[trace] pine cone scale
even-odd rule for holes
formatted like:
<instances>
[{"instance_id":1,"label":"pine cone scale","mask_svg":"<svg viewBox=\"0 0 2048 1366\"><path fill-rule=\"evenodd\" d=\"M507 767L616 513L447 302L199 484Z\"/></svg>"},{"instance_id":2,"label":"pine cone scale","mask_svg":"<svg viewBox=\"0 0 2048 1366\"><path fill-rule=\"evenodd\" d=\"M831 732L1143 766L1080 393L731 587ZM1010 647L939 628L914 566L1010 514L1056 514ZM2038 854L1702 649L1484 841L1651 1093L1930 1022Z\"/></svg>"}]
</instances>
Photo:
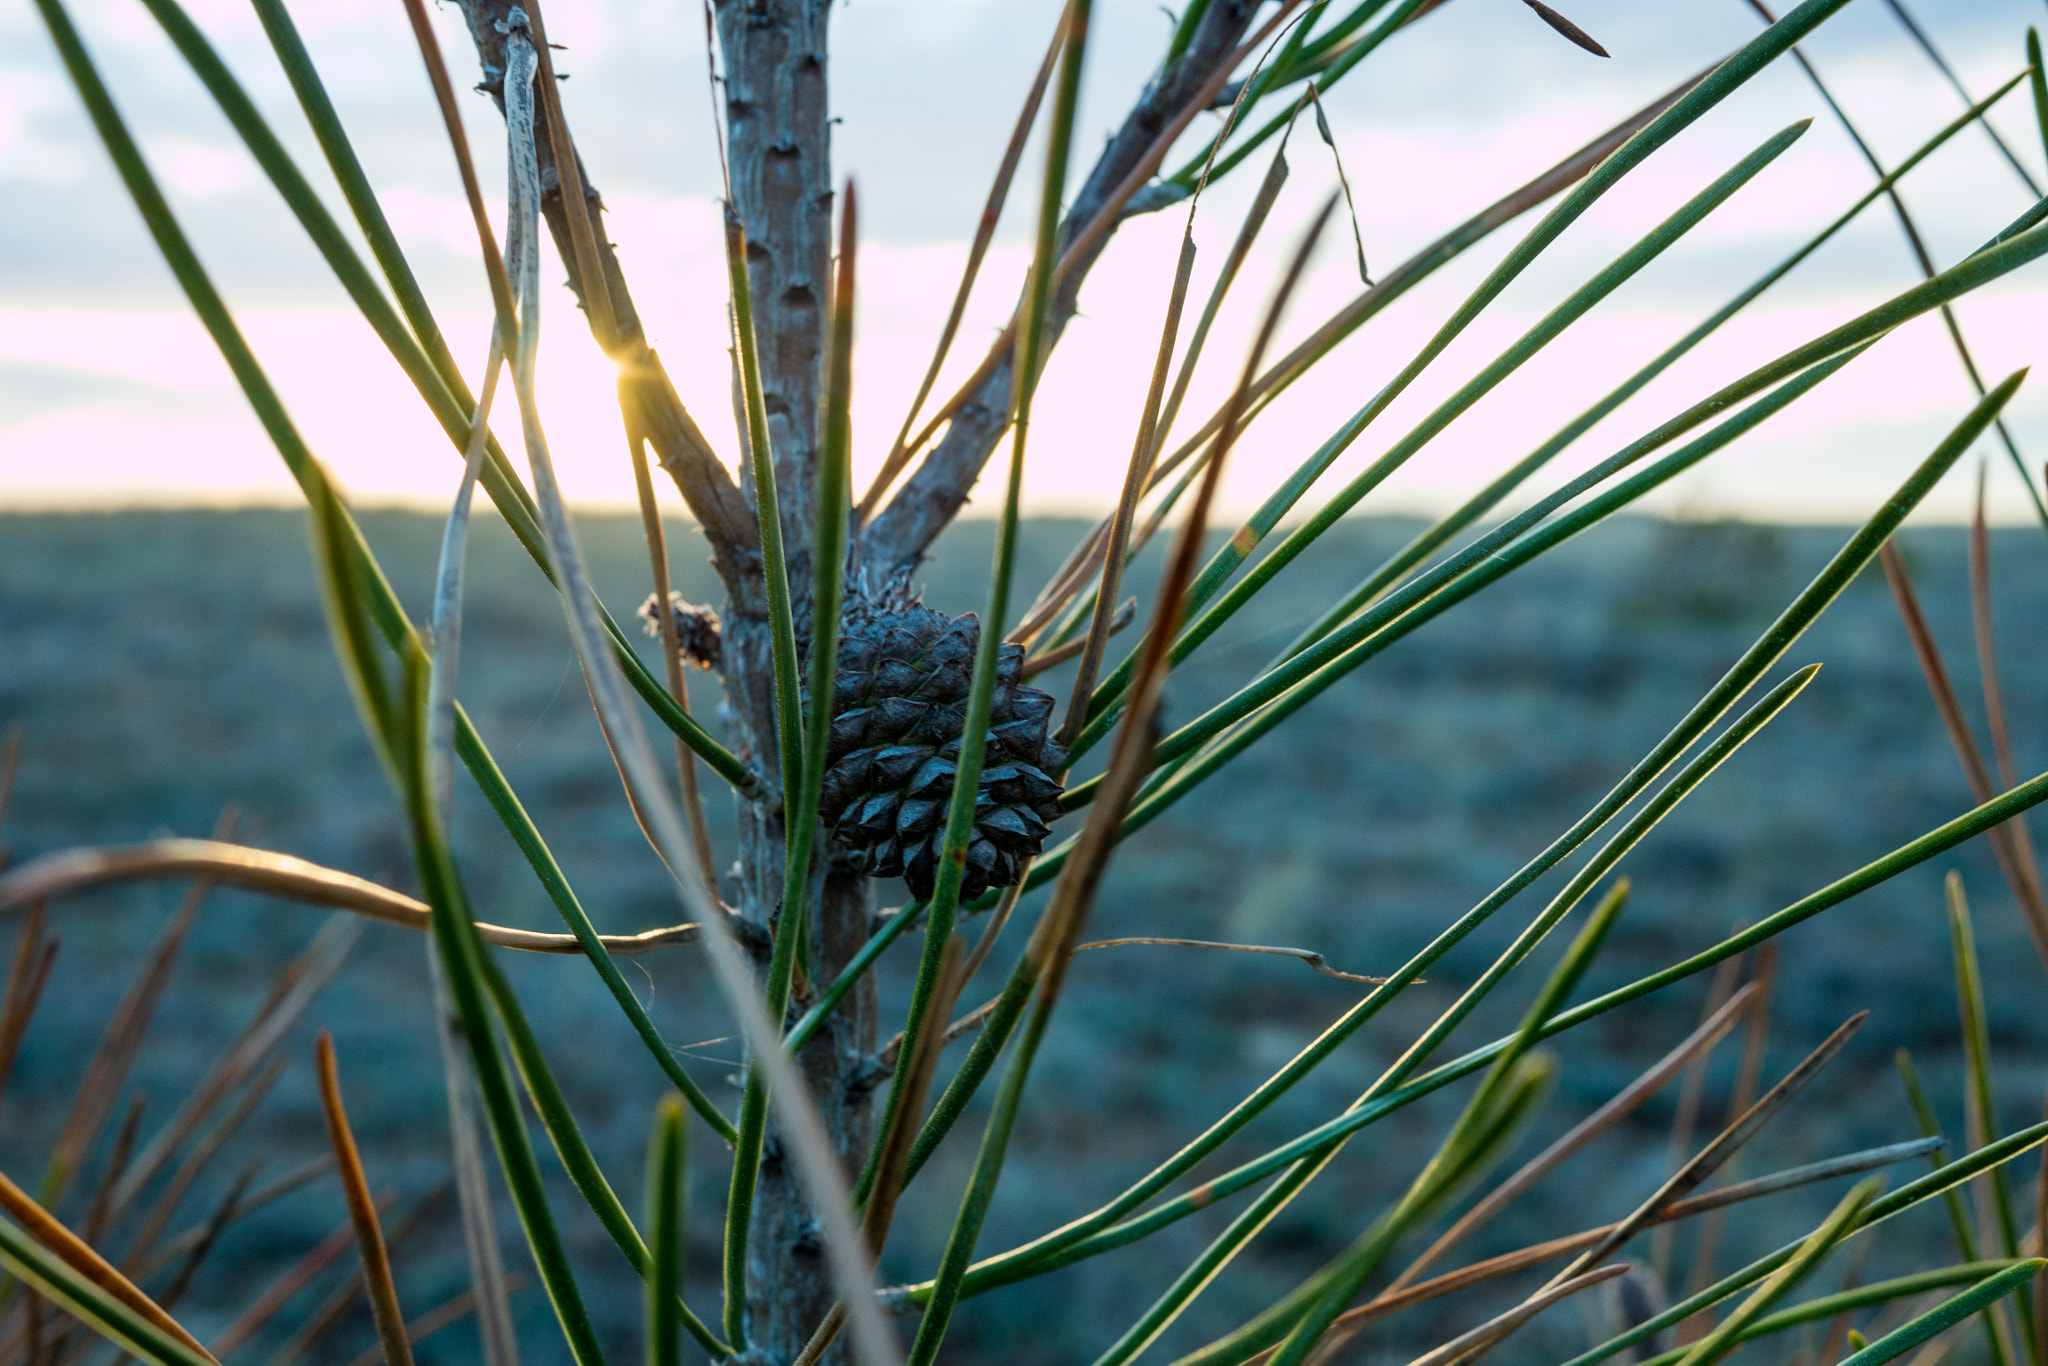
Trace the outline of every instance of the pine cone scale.
<instances>
[{"instance_id":1,"label":"pine cone scale","mask_svg":"<svg viewBox=\"0 0 2048 1366\"><path fill-rule=\"evenodd\" d=\"M839 645L820 814L836 846L851 853L871 876L902 876L920 900L931 896L958 770L980 623L973 613L950 619L898 591L879 601L856 594L849 603ZM1061 785L1049 775L1065 767L1065 751L1048 738L1054 698L1021 682L1023 650L1007 643L1000 648L989 728L981 740L984 764L976 794L975 827L968 846L961 895L966 901L1019 880L1025 859L1039 851L1060 811Z\"/></svg>"}]
</instances>

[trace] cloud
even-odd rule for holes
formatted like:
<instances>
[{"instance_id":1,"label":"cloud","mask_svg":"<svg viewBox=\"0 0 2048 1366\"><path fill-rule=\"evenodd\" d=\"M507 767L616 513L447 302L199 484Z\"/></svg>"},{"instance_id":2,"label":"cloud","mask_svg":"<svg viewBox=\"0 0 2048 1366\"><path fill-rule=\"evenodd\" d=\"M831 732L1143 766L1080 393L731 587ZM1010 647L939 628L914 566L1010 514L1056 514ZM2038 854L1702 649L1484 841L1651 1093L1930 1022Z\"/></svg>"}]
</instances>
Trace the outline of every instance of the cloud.
<instances>
[{"instance_id":1,"label":"cloud","mask_svg":"<svg viewBox=\"0 0 2048 1366\"><path fill-rule=\"evenodd\" d=\"M26 6L0 16L0 396L0 504L293 497L288 479L159 262ZM1440 510L1521 455L1862 194L1870 172L1795 69L1775 69L1644 165L1552 247L1337 465L1329 480L1346 479L1646 230L1781 126L1818 115L1809 134L1706 223L1450 428L1366 506ZM1459 0L1393 40L1328 97L1374 269L1383 270L1757 31L1743 5L1704 0L1655 7L1581 0L1569 12L1618 55L1603 64L1570 47L1508 0ZM862 0L832 13L836 158L861 181L866 232L856 407L857 468L871 471L899 427L943 321L992 167L1051 29L1056 2ZM310 440L359 498L440 503L458 473L447 443L159 32L126 0L79 0L88 36L179 212ZM713 147L699 12L661 0L584 0L551 12L567 104L641 311L685 401L720 450L734 450ZM1936 323L1903 332L1664 500L1782 518L1861 516L1938 437L1971 397ZM467 210L397 6L339 0L297 14L336 104L462 364L480 364L489 312ZM1098 509L1121 477L1151 362L1181 214L1129 222L1085 287L1080 317L1049 368L1026 480L1038 510ZM1881 206L1559 461L1574 470L1754 363L1914 282L1914 266ZM1398 370L1530 220L1478 247L1378 317L1249 433L1226 487L1231 508L1248 510ZM1885 159L1898 159L1961 107L1878 6L1851 6L1807 47ZM632 498L607 367L564 290L546 296L543 403L572 495L613 504ZM1938 263L1954 262L2032 199L1986 137L1970 129L1906 187ZM1288 191L1218 321L1181 430L1220 403L1296 226L1334 183L1327 152L1310 132L1292 142ZM1099 3L1083 111L1083 160L1145 82L1166 27L1155 6ZM232 0L193 8L344 224L348 217L251 11ZM980 360L1018 293L1039 154L1032 152L933 404ZM1970 87L1981 92L2020 68L2023 0L1918 5ZM1961 311L1987 375L2030 361L2047 284L2036 270L2003 282ZM1204 200L1193 299L1202 304L1265 154ZM1348 251L1327 250L1286 326L1289 345L1357 291ZM503 181L502 125L481 95L465 94L463 112L488 191ZM2038 176L2038 137L2022 95L1996 117ZM463 86L470 48L455 9L436 16ZM2036 440L2048 407L2024 392L2012 415L2022 441ZM2020 491L2007 479L2001 515L2018 516Z\"/></svg>"}]
</instances>

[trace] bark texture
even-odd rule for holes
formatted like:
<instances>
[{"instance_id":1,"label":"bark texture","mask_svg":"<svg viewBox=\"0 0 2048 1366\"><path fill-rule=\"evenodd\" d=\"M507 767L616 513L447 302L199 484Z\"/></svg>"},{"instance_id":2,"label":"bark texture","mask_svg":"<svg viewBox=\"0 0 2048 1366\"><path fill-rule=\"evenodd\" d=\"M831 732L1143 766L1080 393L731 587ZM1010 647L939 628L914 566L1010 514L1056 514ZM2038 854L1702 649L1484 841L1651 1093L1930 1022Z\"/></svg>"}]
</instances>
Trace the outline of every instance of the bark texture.
<instances>
[{"instance_id":1,"label":"bark texture","mask_svg":"<svg viewBox=\"0 0 2048 1366\"><path fill-rule=\"evenodd\" d=\"M833 204L827 52L831 0L713 0L723 73L732 213L746 231L748 270L769 431L801 636L809 584ZM732 745L774 787L778 772L772 657L752 480L735 481L691 418L646 342L622 270L603 230L601 196L584 175L582 204L570 204L546 140L539 149L544 216L580 301L598 286L607 289L618 335L599 338L622 365L621 397L701 524L727 589L722 667ZM783 1366L799 1353L836 1298L817 1223L791 1160L771 1127L763 1157L748 1247L747 1362ZM1008 424L1011 369L1005 359L971 397L903 489L857 541L854 560L883 572L916 562L963 505ZM1177 111L1242 39L1258 0L1212 0L1185 55L1153 80L1089 174L1067 217L1065 241L1090 222ZM871 976L852 992L809 1042L797 1062L851 1178L863 1163L873 1138L873 1091L889 1072L874 1059L875 1006ZM738 856L724 883L759 971L766 969L771 927L782 899L784 841L779 791L756 803L740 798ZM849 870L820 839L811 935L818 983L833 980L872 932L869 880ZM460 0L483 70L482 88L502 106L505 21L515 0ZM598 245L602 283L581 278L569 229L577 212L586 215ZM1055 299L1054 339L1074 315L1082 282L1101 249L1099 243L1068 277ZM798 981L791 1016L808 1006L814 985ZM828 1366L848 1359L843 1338L827 1358Z\"/></svg>"},{"instance_id":2,"label":"bark texture","mask_svg":"<svg viewBox=\"0 0 2048 1366\"><path fill-rule=\"evenodd\" d=\"M827 55L830 0L717 0L714 10L722 55L731 195L729 207L747 233L747 262L765 405L793 593L807 593L816 510L815 481L833 206ZM762 1161L749 1237L747 1337L755 1359L776 1364L793 1360L830 1309L836 1296L808 1196L772 1125ZM851 1177L864 1161L872 1136L874 997L869 978L807 1045L797 1061ZM765 614L758 608L729 617L726 680L734 725L764 772L777 773L771 641ZM826 875L811 932L819 978L829 982L868 936L872 917L867 879L833 866L819 840ZM783 831L779 817L742 802L738 908L748 918L767 924L782 896ZM793 1009L801 1011L809 993L793 994ZM828 1361L845 1359L841 1343Z\"/></svg>"},{"instance_id":3,"label":"bark texture","mask_svg":"<svg viewBox=\"0 0 2048 1366\"><path fill-rule=\"evenodd\" d=\"M602 197L587 174L579 174L584 188L582 210L591 225L618 334L608 348L622 364L621 400L630 406L664 470L669 474L712 546L714 563L730 593L744 601L758 600L760 576L758 541L754 513L674 389L656 353L649 347L618 258L604 230ZM502 114L507 20L517 0L458 0L478 55L483 78L478 87L492 98ZM542 136L536 149L541 178L543 215L580 305L587 298L593 283L583 279L570 236L571 208L565 196L552 145Z\"/></svg>"}]
</instances>

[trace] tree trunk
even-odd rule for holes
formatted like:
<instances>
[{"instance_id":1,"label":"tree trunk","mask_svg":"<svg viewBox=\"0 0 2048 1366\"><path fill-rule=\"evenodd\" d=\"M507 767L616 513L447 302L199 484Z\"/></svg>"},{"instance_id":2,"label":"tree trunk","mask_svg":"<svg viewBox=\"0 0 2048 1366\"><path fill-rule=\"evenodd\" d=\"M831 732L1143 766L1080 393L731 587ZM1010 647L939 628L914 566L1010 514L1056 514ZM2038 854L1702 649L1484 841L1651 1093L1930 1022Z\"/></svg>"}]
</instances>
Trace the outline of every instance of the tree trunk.
<instances>
[{"instance_id":1,"label":"tree trunk","mask_svg":"<svg viewBox=\"0 0 2048 1366\"><path fill-rule=\"evenodd\" d=\"M793 593L807 593L814 522L819 400L829 278L832 193L826 58L830 0L720 0L715 11L723 54L732 204L745 231L757 346ZM781 1364L792 1360L830 1309L835 1293L815 1218L800 1180L772 1127L764 1149L749 1241L747 1329L755 1359ZM874 997L866 979L804 1048L798 1063L851 1177L864 1159L872 1136ZM723 670L734 729L761 774L778 774L770 630L759 605L730 602ZM822 895L809 929L818 977L830 981L869 935L872 917L867 879L842 868L821 846ZM765 926L773 919L783 891L783 833L780 820L742 800L737 909ZM810 993L800 989L792 995L792 1013L801 1011Z\"/></svg>"},{"instance_id":2,"label":"tree trunk","mask_svg":"<svg viewBox=\"0 0 2048 1366\"><path fill-rule=\"evenodd\" d=\"M830 0L713 0L724 71L731 205L745 232L758 353L800 644L807 624L833 200L827 65ZM722 666L732 743L771 789L780 787L772 654L750 469L742 458L738 484L702 436L641 336L636 312L604 230L601 199L586 177L583 210L595 233L622 349L636 352L625 397L704 531L727 591ZM801 1350L836 1298L817 1223L800 1180L771 1126L759 1175L748 1253L747 1356L749 1366L784 1366ZM882 514L860 535L856 558L885 571L914 565L963 504L1008 423L1010 367L1006 358L996 367ZM852 1178L872 1144L874 1089L888 1074L874 1059L875 1002L871 975L850 992L797 1058L800 1071ZM1082 186L1066 230L1089 220L1176 109L1242 38L1257 0L1213 0L1184 57L1153 80ZM791 1000L792 1019L808 1005L816 986L834 979L873 931L870 885L819 841L812 882L822 887L808 929L818 983L798 982ZM758 802L739 797L737 861L727 885L739 916L751 926L771 930L782 900L784 841L777 791ZM474 40L487 92L502 105L505 21L519 0L459 0ZM548 142L540 143L544 215L579 298L597 282L582 280L567 233L576 207L566 202ZM1074 270L1055 301L1054 338L1071 315L1094 252ZM745 937L765 975L771 935ZM843 1337L826 1366L847 1360Z\"/></svg>"}]
</instances>

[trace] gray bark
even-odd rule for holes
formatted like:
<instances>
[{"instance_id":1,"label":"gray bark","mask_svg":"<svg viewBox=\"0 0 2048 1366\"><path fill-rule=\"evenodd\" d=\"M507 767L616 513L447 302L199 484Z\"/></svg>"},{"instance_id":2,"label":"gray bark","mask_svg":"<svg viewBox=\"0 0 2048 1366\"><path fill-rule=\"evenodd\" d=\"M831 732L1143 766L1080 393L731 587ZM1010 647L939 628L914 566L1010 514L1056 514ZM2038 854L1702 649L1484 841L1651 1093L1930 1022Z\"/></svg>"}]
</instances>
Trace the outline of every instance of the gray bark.
<instances>
[{"instance_id":1,"label":"gray bark","mask_svg":"<svg viewBox=\"0 0 2048 1366\"><path fill-rule=\"evenodd\" d=\"M750 603L759 597L759 540L754 513L680 399L656 355L645 343L644 332L615 251L604 230L602 196L584 173L584 206L598 250L619 337L619 353L637 358L621 394L632 402L651 446L705 533L722 580L734 597ZM504 22L517 0L458 0L478 54L483 76L481 87L503 111ZM550 143L542 137L536 150L542 181L542 212L580 304L586 298L590 283L582 279L570 236L570 213Z\"/></svg>"},{"instance_id":2,"label":"gray bark","mask_svg":"<svg viewBox=\"0 0 2048 1366\"><path fill-rule=\"evenodd\" d=\"M826 53L831 0L719 0L714 9L722 52L731 198L729 207L746 231L748 271L768 428L793 593L807 593L815 516L815 479L833 199ZM777 1363L793 1360L830 1309L836 1295L806 1191L771 1126L761 1164L748 1250L748 1338L756 1359ZM851 1176L863 1162L872 1138L874 995L868 978L806 1046L797 1062ZM771 642L765 615L757 609L728 618L727 687L736 729L764 772L776 772ZM819 976L829 982L869 935L872 915L867 878L831 866L821 850L828 867L811 933ZM743 915L767 925L782 897L783 833L779 818L742 802L738 905ZM802 1010L806 993L793 994L793 1011ZM828 1360L843 1360L843 1343Z\"/></svg>"},{"instance_id":3,"label":"gray bark","mask_svg":"<svg viewBox=\"0 0 2048 1366\"><path fill-rule=\"evenodd\" d=\"M744 227L755 328L792 587L801 598L808 590L833 203L827 61L830 0L713 0L724 71L732 213ZM706 534L727 589L722 671L734 747L771 783L778 773L771 638L766 616L752 480L735 483L696 427L645 342L620 266L603 232L601 197L584 176L585 199L620 336L617 351L640 359L623 393ZM798 1354L836 1298L816 1222L800 1180L771 1127L762 1162L749 1241L748 1359L780 1366ZM1008 423L1010 368L1006 359L963 408L938 446L861 539L859 556L880 569L915 563L961 507ZM1093 168L1069 213L1067 234L1088 223L1193 91L1242 39L1258 0L1213 0L1186 54L1152 83ZM797 1062L851 1178L873 1140L873 1088L888 1074L874 1059L875 1003L870 976L808 1042ZM782 898L784 842L779 801L740 799L738 855L727 884L759 970L766 970L770 928ZM818 860L820 898L809 927L820 983L835 978L872 931L869 883L821 846ZM502 104L503 35L498 26L515 0L460 0L483 66L485 89ZM570 213L549 146L539 148L546 219L580 300L591 283L579 278L569 231ZM1055 299L1054 338L1075 314L1081 282L1102 248L1098 244L1071 274ZM802 983L792 997L792 1018L809 1003ZM826 1362L845 1360L843 1338Z\"/></svg>"}]
</instances>

